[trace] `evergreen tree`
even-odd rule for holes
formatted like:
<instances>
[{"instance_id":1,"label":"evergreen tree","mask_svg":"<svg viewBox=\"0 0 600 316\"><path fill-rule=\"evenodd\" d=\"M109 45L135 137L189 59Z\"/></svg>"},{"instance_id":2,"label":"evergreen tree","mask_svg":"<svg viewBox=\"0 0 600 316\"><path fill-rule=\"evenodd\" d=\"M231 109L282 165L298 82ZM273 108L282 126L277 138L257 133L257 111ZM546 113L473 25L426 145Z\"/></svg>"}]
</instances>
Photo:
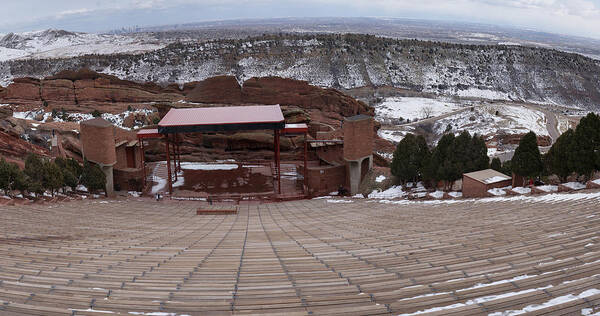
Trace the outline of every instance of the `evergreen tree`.
<instances>
[{"instance_id":1,"label":"evergreen tree","mask_svg":"<svg viewBox=\"0 0 600 316\"><path fill-rule=\"evenodd\" d=\"M467 168L464 172L471 172L481 170L488 169L490 161L489 159L487 146L483 137L476 134L471 138L471 146L468 152L470 157L470 161L472 164L472 168Z\"/></svg>"},{"instance_id":2,"label":"evergreen tree","mask_svg":"<svg viewBox=\"0 0 600 316\"><path fill-rule=\"evenodd\" d=\"M409 133L399 143L395 151L391 166L391 173L395 176L404 184L408 181L416 182L421 176L423 169L423 167L429 155L429 150L423 136L416 136Z\"/></svg>"},{"instance_id":3,"label":"evergreen tree","mask_svg":"<svg viewBox=\"0 0 600 316\"><path fill-rule=\"evenodd\" d=\"M27 185L27 191L28 191L35 194L37 196L36 197L45 192L44 188L41 182L32 180L28 176L29 182Z\"/></svg>"},{"instance_id":4,"label":"evergreen tree","mask_svg":"<svg viewBox=\"0 0 600 316\"><path fill-rule=\"evenodd\" d=\"M511 166L513 171L518 175L528 178L532 178L541 174L543 170L543 165L537 142L537 137L535 133L530 131L521 139L512 159Z\"/></svg>"},{"instance_id":5,"label":"evergreen tree","mask_svg":"<svg viewBox=\"0 0 600 316\"><path fill-rule=\"evenodd\" d=\"M106 180L105 175L101 169L97 165L89 163L86 159L82 170L81 181L80 181L83 185L87 187L90 192L94 192L100 190L105 190Z\"/></svg>"},{"instance_id":6,"label":"evergreen tree","mask_svg":"<svg viewBox=\"0 0 600 316\"><path fill-rule=\"evenodd\" d=\"M568 168L576 172L589 178L594 170L600 170L600 117L594 113L590 113L585 117L581 119L575 131L574 139L571 143L569 150Z\"/></svg>"},{"instance_id":7,"label":"evergreen tree","mask_svg":"<svg viewBox=\"0 0 600 316\"><path fill-rule=\"evenodd\" d=\"M49 160L44 163L43 183L42 183L44 188L50 190L53 196L60 188L64 187L64 182L63 175L59 166L54 162Z\"/></svg>"},{"instance_id":8,"label":"evergreen tree","mask_svg":"<svg viewBox=\"0 0 600 316\"><path fill-rule=\"evenodd\" d=\"M25 161L25 165L24 172L27 176L31 182L37 182L41 185L43 181L44 162L38 155L34 154L29 154Z\"/></svg>"},{"instance_id":9,"label":"evergreen tree","mask_svg":"<svg viewBox=\"0 0 600 316\"><path fill-rule=\"evenodd\" d=\"M11 172L10 167L9 165L3 157L0 161L0 189L2 189L3 190L5 195L7 195L11 188Z\"/></svg>"},{"instance_id":10,"label":"evergreen tree","mask_svg":"<svg viewBox=\"0 0 600 316\"><path fill-rule=\"evenodd\" d=\"M82 171L82 167L80 163L76 160L73 157L66 161L67 167L72 173L78 181L81 176Z\"/></svg>"},{"instance_id":11,"label":"evergreen tree","mask_svg":"<svg viewBox=\"0 0 600 316\"><path fill-rule=\"evenodd\" d=\"M73 190L75 190L79 183L79 182L77 178L70 169L66 169L62 171L64 183L65 186L69 187Z\"/></svg>"},{"instance_id":12,"label":"evergreen tree","mask_svg":"<svg viewBox=\"0 0 600 316\"><path fill-rule=\"evenodd\" d=\"M423 171L424 180L432 181L435 186L440 181L444 181L444 187L446 187L449 176L452 167L449 160L449 155L450 149L454 142L455 136L452 134L444 134L438 142L437 146L432 150L430 158L426 166Z\"/></svg>"},{"instance_id":13,"label":"evergreen tree","mask_svg":"<svg viewBox=\"0 0 600 316\"><path fill-rule=\"evenodd\" d=\"M575 133L572 129L568 129L566 132L559 136L546 155L544 160L546 168L549 174L556 174L561 180L561 182L565 182L567 178L574 170L569 162L572 158L572 152L571 152L575 139Z\"/></svg>"},{"instance_id":14,"label":"evergreen tree","mask_svg":"<svg viewBox=\"0 0 600 316\"><path fill-rule=\"evenodd\" d=\"M58 156L55 160L56 165L61 169L63 176L64 185L69 187L75 190L75 189L79 183L79 178L81 174L82 167L74 158L66 159L59 157Z\"/></svg>"},{"instance_id":15,"label":"evergreen tree","mask_svg":"<svg viewBox=\"0 0 600 316\"><path fill-rule=\"evenodd\" d=\"M29 189L30 181L23 171L22 172L19 168L16 174L14 182L14 189L20 191L21 195L25 198L26 193Z\"/></svg>"},{"instance_id":16,"label":"evergreen tree","mask_svg":"<svg viewBox=\"0 0 600 316\"><path fill-rule=\"evenodd\" d=\"M496 157L492 159L490 166L490 168L499 172L502 172L502 164L499 158L497 157Z\"/></svg>"},{"instance_id":17,"label":"evergreen tree","mask_svg":"<svg viewBox=\"0 0 600 316\"><path fill-rule=\"evenodd\" d=\"M501 172L506 175L508 176L512 176L512 162L511 160L507 160L502 163L502 167Z\"/></svg>"}]
</instances>

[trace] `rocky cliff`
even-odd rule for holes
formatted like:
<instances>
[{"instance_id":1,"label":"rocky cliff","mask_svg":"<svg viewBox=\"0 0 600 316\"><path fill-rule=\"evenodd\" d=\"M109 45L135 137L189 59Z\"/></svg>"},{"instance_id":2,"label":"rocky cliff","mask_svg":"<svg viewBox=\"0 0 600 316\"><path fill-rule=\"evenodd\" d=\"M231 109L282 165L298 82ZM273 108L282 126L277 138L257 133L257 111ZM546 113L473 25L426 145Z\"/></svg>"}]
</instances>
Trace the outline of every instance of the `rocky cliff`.
<instances>
[{"instance_id":1,"label":"rocky cliff","mask_svg":"<svg viewBox=\"0 0 600 316\"><path fill-rule=\"evenodd\" d=\"M15 79L7 88L0 91L0 104L9 104L0 108L0 127L14 137L25 139L43 147L47 146L53 130L59 133L62 146L71 157L81 156L77 134L78 127L77 120L91 118L91 112L111 113L120 120L123 127L151 125L171 107L195 107L223 105L280 104L287 123L307 122L313 131L321 130L330 131L338 129L342 118L359 114L373 115L373 108L336 90L313 86L304 81L271 77L249 79L241 84L232 76L220 76L186 84L161 86L151 83L136 83L85 69L75 71L66 71L41 79L28 77ZM253 133L221 134L204 136L186 135L182 149L187 159L196 160L227 159L231 158L249 160L270 159L273 137L267 133ZM282 143L284 158L293 159L301 152L301 139L286 139ZM149 158L161 159L162 147L156 143L149 147ZM13 117L10 109L24 113L28 111L35 114L23 119ZM132 112L132 108L153 109L147 112ZM388 142L379 139L378 146L389 146ZM0 149L0 154L9 152Z\"/></svg>"},{"instance_id":2,"label":"rocky cliff","mask_svg":"<svg viewBox=\"0 0 600 316\"><path fill-rule=\"evenodd\" d=\"M358 34L334 35L288 35L284 34L237 40L219 40L201 43L174 43L164 48L142 54L91 55L70 58L13 60L0 63L0 82L9 82L15 78L28 76L42 78L60 71L85 67L129 80L158 82L164 85L175 84L172 88L178 88L185 82L200 81L220 75L232 76L245 86L248 79L274 76L303 80L320 87L342 89L389 86L414 91L455 96L554 103L597 110L600 100L600 62L580 55L539 48L498 45L469 45L407 40L398 40ZM110 99L112 94L100 94L103 98Z\"/></svg>"}]
</instances>

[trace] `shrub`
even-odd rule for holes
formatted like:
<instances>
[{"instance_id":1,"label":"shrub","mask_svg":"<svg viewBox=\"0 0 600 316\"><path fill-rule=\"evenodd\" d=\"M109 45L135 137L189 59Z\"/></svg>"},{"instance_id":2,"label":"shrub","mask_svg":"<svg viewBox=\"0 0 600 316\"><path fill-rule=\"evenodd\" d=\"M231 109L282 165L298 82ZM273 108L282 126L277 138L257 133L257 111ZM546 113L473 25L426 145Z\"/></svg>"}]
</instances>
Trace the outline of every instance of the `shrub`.
<instances>
[{"instance_id":1,"label":"shrub","mask_svg":"<svg viewBox=\"0 0 600 316\"><path fill-rule=\"evenodd\" d=\"M98 110L96 109L91 113L93 117L98 118L96 117L101 117L102 113Z\"/></svg>"}]
</instances>

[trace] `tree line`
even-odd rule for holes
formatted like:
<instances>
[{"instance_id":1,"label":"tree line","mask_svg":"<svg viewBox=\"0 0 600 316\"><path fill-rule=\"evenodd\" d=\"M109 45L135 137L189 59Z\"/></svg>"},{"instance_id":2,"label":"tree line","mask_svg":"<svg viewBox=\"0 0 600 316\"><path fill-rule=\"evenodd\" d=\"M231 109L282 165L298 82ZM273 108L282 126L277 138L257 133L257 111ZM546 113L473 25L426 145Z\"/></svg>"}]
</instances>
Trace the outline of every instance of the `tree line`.
<instances>
[{"instance_id":1,"label":"tree line","mask_svg":"<svg viewBox=\"0 0 600 316\"><path fill-rule=\"evenodd\" d=\"M585 180L590 180L594 172L600 170L600 116L594 113L590 113L581 119L575 130L569 129L558 138L546 155L541 158L545 168L541 171L547 174L555 174L564 182L569 175L575 174L583 176Z\"/></svg>"},{"instance_id":2,"label":"tree line","mask_svg":"<svg viewBox=\"0 0 600 316\"><path fill-rule=\"evenodd\" d=\"M568 177L572 175L582 176L584 182L592 178L594 172L600 170L600 116L594 113L590 113L582 118L574 130L569 128L566 132L560 135L546 154L540 154L535 133L531 132L525 135L521 140L510 163L511 170L514 174L519 175L527 179L532 179L543 176L556 175L562 182L566 182Z\"/></svg>"},{"instance_id":3,"label":"tree line","mask_svg":"<svg viewBox=\"0 0 600 316\"><path fill-rule=\"evenodd\" d=\"M451 188L455 181L462 178L461 174L488 168L490 163L485 142L481 136L475 135L471 136L469 132L464 131L458 136L451 134L446 134L438 141L437 145L430 150L423 135L416 136L409 133L398 144L394 154L391 166L391 172L403 185L410 181L414 182L424 181L434 185L441 181L444 183L444 190Z\"/></svg>"},{"instance_id":4,"label":"tree line","mask_svg":"<svg viewBox=\"0 0 600 316\"><path fill-rule=\"evenodd\" d=\"M593 173L600 170L600 116L594 113L590 113L581 119L575 130L569 129L558 138L546 154L541 154L537 142L537 135L533 132L529 132L522 137L512 159L502 163L499 158L493 158L490 164L487 154L487 147L482 137L463 132L458 137L451 134L444 134L437 145L430 150L424 137L409 134L398 144L394 154L391 166L391 172L403 184L409 181L424 181L430 184L436 184L440 181L444 181L444 189L451 187L455 181L461 178L464 173L490 168L508 175L515 174L521 176L526 180L544 176L555 175L559 177L562 182L566 182L568 176L575 174L584 177L584 181L591 179Z\"/></svg>"},{"instance_id":5,"label":"tree line","mask_svg":"<svg viewBox=\"0 0 600 316\"><path fill-rule=\"evenodd\" d=\"M66 192L66 187L74 191L80 185L85 186L90 192L94 192L105 189L106 179L104 174L100 168L96 165L84 160L83 166L73 158L67 159L58 157L53 160L41 157L35 154L29 154L25 161L25 166L22 171L17 164L7 162L3 157L0 161L0 190L3 190L5 195L10 196L13 191L19 191L24 198L28 192L36 197L48 191L54 196L59 190Z\"/></svg>"}]
</instances>

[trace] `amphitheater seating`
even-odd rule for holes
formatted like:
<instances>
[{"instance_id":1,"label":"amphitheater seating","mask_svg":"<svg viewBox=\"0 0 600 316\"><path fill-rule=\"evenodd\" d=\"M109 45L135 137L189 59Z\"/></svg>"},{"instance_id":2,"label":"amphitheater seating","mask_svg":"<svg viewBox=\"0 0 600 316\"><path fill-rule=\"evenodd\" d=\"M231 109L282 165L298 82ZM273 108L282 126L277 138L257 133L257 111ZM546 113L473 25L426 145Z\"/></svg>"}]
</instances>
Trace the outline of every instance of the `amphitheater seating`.
<instances>
[{"instance_id":1,"label":"amphitheater seating","mask_svg":"<svg viewBox=\"0 0 600 316\"><path fill-rule=\"evenodd\" d=\"M509 311L526 311L534 315L581 314L582 309L600 313L600 193L590 191L575 198L548 198L536 196L472 201L381 203L375 200L348 200L343 204L321 199L265 204L240 204L235 215L214 214L196 215L199 208L209 210L228 209L222 205L211 206L195 201L155 200L144 198L82 200L40 205L2 206L0 226L0 315L96 315L170 313L194 315L270 314L301 315L395 315L421 313L435 315L484 315Z\"/></svg>"}]
</instances>

